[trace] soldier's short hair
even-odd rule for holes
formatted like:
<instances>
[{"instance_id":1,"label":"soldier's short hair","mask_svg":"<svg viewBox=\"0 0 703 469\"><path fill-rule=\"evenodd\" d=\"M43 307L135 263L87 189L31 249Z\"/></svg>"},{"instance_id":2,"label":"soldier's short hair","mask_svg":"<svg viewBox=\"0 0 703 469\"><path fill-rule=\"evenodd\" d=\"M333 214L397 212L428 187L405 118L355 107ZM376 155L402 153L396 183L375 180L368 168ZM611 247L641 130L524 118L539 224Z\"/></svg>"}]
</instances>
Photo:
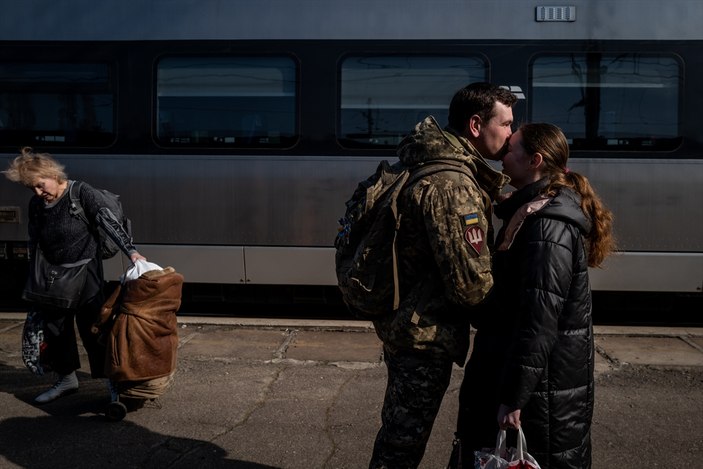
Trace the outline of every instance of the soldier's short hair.
<instances>
[{"instance_id":1,"label":"soldier's short hair","mask_svg":"<svg viewBox=\"0 0 703 469\"><path fill-rule=\"evenodd\" d=\"M507 89L485 82L475 82L457 91L454 96L450 104L449 110L448 123L450 127L456 130L460 130L464 128L472 115L477 115L484 121L488 121L493 117L495 103L499 102L507 106L512 107L517 100L517 97Z\"/></svg>"}]
</instances>

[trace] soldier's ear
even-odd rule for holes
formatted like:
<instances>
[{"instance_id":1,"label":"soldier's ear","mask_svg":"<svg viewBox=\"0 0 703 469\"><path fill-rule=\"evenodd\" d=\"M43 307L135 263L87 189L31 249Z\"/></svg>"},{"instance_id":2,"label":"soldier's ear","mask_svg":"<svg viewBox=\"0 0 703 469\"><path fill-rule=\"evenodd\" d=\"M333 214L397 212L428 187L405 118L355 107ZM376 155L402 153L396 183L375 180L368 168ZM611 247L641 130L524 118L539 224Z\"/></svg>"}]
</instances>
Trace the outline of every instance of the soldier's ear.
<instances>
[{"instance_id":1,"label":"soldier's ear","mask_svg":"<svg viewBox=\"0 0 703 469\"><path fill-rule=\"evenodd\" d=\"M470 117L467 125L468 127L468 131L469 135L475 138L479 137L482 126L482 120L480 116L475 114Z\"/></svg>"}]
</instances>

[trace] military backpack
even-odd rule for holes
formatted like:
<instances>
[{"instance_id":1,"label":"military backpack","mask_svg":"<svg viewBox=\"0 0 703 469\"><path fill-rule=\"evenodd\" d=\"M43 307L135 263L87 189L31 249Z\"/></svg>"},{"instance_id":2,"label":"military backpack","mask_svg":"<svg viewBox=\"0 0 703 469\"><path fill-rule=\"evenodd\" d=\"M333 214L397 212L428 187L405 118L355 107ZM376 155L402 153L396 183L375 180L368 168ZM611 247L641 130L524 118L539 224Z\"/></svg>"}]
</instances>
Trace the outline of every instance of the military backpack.
<instances>
[{"instance_id":1,"label":"military backpack","mask_svg":"<svg viewBox=\"0 0 703 469\"><path fill-rule=\"evenodd\" d=\"M437 172L450 170L463 173L474 179L470 171L463 163L446 160L431 162L411 169L399 162L393 165L384 160L379 165L375 173L359 183L351 198L347 201L345 215L339 220L340 226L335 241L335 264L338 283L344 302L355 316L364 319L373 319L397 311L400 301L399 278L396 241L401 220L398 208L398 198L404 188L424 177Z\"/></svg>"}]
</instances>

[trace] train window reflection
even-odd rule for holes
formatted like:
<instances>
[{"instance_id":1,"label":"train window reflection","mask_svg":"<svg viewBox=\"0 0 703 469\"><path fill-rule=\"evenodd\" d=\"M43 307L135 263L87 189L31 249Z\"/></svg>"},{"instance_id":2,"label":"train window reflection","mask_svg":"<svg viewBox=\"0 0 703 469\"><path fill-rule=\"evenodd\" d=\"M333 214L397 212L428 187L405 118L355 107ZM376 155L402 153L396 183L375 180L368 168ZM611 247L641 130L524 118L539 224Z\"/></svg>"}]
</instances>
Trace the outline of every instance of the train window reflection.
<instances>
[{"instance_id":1,"label":"train window reflection","mask_svg":"<svg viewBox=\"0 0 703 469\"><path fill-rule=\"evenodd\" d=\"M411 131L415 124L429 115L433 115L441 124L446 123L449 104L454 93L471 82L486 81L488 66L481 57L437 56L352 56L346 58L341 65L340 84L341 91L339 132L340 140L346 147L395 146Z\"/></svg>"},{"instance_id":2,"label":"train window reflection","mask_svg":"<svg viewBox=\"0 0 703 469\"><path fill-rule=\"evenodd\" d=\"M534 60L531 69L531 120L550 122L560 126L568 137L573 150L673 150L680 144L679 119L679 96L682 78L681 65L673 56L630 53L612 54L590 53L586 54L552 55L540 56Z\"/></svg>"},{"instance_id":3,"label":"train window reflection","mask_svg":"<svg viewBox=\"0 0 703 469\"><path fill-rule=\"evenodd\" d=\"M157 65L157 112L158 118L156 134L160 144L169 146L242 147L287 147L292 145L296 138L296 64L290 57L172 57L162 59Z\"/></svg>"},{"instance_id":4,"label":"train window reflection","mask_svg":"<svg viewBox=\"0 0 703 469\"><path fill-rule=\"evenodd\" d=\"M116 91L109 65L94 63L0 63L0 141L8 145L76 146L103 147L110 145L115 140L115 99Z\"/></svg>"}]
</instances>

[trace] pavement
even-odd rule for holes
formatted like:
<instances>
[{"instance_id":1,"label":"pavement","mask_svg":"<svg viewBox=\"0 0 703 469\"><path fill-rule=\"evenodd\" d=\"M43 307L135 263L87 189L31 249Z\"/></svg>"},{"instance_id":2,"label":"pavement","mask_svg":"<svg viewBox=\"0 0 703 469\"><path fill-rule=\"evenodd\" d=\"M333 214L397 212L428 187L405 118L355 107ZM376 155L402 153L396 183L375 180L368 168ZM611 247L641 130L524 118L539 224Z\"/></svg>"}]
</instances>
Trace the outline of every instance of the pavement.
<instances>
[{"instance_id":1,"label":"pavement","mask_svg":"<svg viewBox=\"0 0 703 469\"><path fill-rule=\"evenodd\" d=\"M53 376L34 377L21 363L20 340L24 315L0 312L0 468L366 468L379 422L386 377L380 344L370 323L357 321L293 320L179 317L178 366L173 385L159 398L129 412L123 421L111 422L103 415L109 400L104 381L89 378L86 357L78 374L81 385L79 391L42 406L33 405L33 398L53 382ZM636 467L636 462L649 461L652 468L672 462L667 453L676 453L684 467L695 467L703 458L700 416L703 409L703 328L624 327L604 326L595 328L597 352L597 397L593 431L594 467ZM456 367L420 468L444 468L448 462L463 370ZM646 437L629 434L634 413L647 419Z\"/></svg>"}]
</instances>

